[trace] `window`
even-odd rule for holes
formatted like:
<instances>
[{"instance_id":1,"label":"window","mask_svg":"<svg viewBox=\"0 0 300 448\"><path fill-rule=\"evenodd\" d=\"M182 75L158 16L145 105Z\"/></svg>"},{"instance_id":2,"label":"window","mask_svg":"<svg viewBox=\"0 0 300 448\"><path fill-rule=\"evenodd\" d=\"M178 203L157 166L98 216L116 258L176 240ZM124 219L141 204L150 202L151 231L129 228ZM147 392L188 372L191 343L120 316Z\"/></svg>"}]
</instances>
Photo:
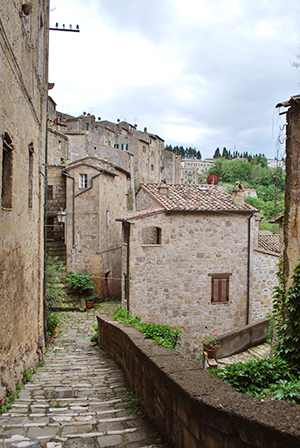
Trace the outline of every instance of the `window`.
<instances>
[{"instance_id":1,"label":"window","mask_svg":"<svg viewBox=\"0 0 300 448\"><path fill-rule=\"evenodd\" d=\"M108 228L109 224L109 210L106 210L106 225Z\"/></svg>"},{"instance_id":2,"label":"window","mask_svg":"<svg viewBox=\"0 0 300 448\"><path fill-rule=\"evenodd\" d=\"M47 200L52 200L53 198L53 187L52 185L48 185L47 188Z\"/></svg>"},{"instance_id":3,"label":"window","mask_svg":"<svg viewBox=\"0 0 300 448\"><path fill-rule=\"evenodd\" d=\"M86 131L89 131L89 123L86 122Z\"/></svg>"},{"instance_id":4,"label":"window","mask_svg":"<svg viewBox=\"0 0 300 448\"><path fill-rule=\"evenodd\" d=\"M145 154L146 152L146 146L143 146L142 149Z\"/></svg>"},{"instance_id":5,"label":"window","mask_svg":"<svg viewBox=\"0 0 300 448\"><path fill-rule=\"evenodd\" d=\"M108 140L108 146L111 146L111 142L112 141Z\"/></svg>"},{"instance_id":6,"label":"window","mask_svg":"<svg viewBox=\"0 0 300 448\"><path fill-rule=\"evenodd\" d=\"M229 300L229 276L232 274L212 274L211 277L211 302L228 302Z\"/></svg>"},{"instance_id":7,"label":"window","mask_svg":"<svg viewBox=\"0 0 300 448\"><path fill-rule=\"evenodd\" d=\"M114 148L120 149L119 148L119 144L114 144Z\"/></svg>"},{"instance_id":8,"label":"window","mask_svg":"<svg viewBox=\"0 0 300 448\"><path fill-rule=\"evenodd\" d=\"M127 151L128 149L128 144L124 143L126 144L122 144L121 147L121 149Z\"/></svg>"},{"instance_id":9,"label":"window","mask_svg":"<svg viewBox=\"0 0 300 448\"><path fill-rule=\"evenodd\" d=\"M151 154L151 156L154 156L154 151L152 149Z\"/></svg>"},{"instance_id":10,"label":"window","mask_svg":"<svg viewBox=\"0 0 300 448\"><path fill-rule=\"evenodd\" d=\"M152 226L154 227L150 227L144 228L142 230L142 244L145 245L152 245L152 244L156 245L160 245L161 243L161 228Z\"/></svg>"},{"instance_id":11,"label":"window","mask_svg":"<svg viewBox=\"0 0 300 448\"><path fill-rule=\"evenodd\" d=\"M29 159L28 164L29 162L28 171L28 208L31 209L32 209L33 186L33 158L34 148L32 143L28 145L29 155Z\"/></svg>"},{"instance_id":12,"label":"window","mask_svg":"<svg viewBox=\"0 0 300 448\"><path fill-rule=\"evenodd\" d=\"M151 171L154 171L154 167L152 163L151 166Z\"/></svg>"},{"instance_id":13,"label":"window","mask_svg":"<svg viewBox=\"0 0 300 448\"><path fill-rule=\"evenodd\" d=\"M80 174L79 177L79 187L80 189L85 188L87 188L87 174Z\"/></svg>"},{"instance_id":14,"label":"window","mask_svg":"<svg viewBox=\"0 0 300 448\"><path fill-rule=\"evenodd\" d=\"M1 203L3 208L12 209L12 198L13 180L12 175L13 177L13 149L12 142L8 134L5 132L3 140L2 163L2 184Z\"/></svg>"}]
</instances>

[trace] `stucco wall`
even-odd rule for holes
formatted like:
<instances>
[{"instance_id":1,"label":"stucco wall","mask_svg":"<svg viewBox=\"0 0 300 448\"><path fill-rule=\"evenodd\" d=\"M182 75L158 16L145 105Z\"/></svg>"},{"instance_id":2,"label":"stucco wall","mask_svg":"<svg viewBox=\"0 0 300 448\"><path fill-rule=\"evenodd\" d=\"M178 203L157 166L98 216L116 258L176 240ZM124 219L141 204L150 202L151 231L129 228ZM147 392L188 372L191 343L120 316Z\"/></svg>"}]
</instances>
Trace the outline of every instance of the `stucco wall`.
<instances>
[{"instance_id":1,"label":"stucco wall","mask_svg":"<svg viewBox=\"0 0 300 448\"><path fill-rule=\"evenodd\" d=\"M129 307L132 314L141 316L148 322L166 324L183 330L183 342L180 350L183 354L192 355L194 348L193 341L214 329L220 334L240 327L246 324L247 295L247 276L248 216L233 214L229 215L212 213L173 213L168 215L161 213L136 220L130 225L130 298ZM213 273L230 273L229 303L211 303L211 277ZM159 227L161 231L161 245L142 245L143 228L150 226ZM123 275L126 274L126 261L124 256ZM123 288L123 305L125 305Z\"/></svg>"},{"instance_id":2,"label":"stucco wall","mask_svg":"<svg viewBox=\"0 0 300 448\"><path fill-rule=\"evenodd\" d=\"M0 136L8 135L11 140L12 152L12 206L0 209L0 356L0 400L9 392L13 390L22 377L24 367L33 367L42 356L44 346L43 333L43 222L45 145L48 41L48 1L34 2L31 16L25 16L22 12L22 2L6 1L0 3ZM0 143L0 186L2 194L2 183L3 143L1 138ZM29 182L29 145L32 151L32 176ZM32 182L32 206L28 200L31 180Z\"/></svg>"},{"instance_id":3,"label":"stucco wall","mask_svg":"<svg viewBox=\"0 0 300 448\"><path fill-rule=\"evenodd\" d=\"M253 323L265 318L267 313L272 312L272 296L273 288L278 285L278 280L276 276L279 268L275 266L279 263L279 255L269 253L254 249L252 257L253 257L251 283L251 298L250 313L251 317L250 322Z\"/></svg>"}]
</instances>

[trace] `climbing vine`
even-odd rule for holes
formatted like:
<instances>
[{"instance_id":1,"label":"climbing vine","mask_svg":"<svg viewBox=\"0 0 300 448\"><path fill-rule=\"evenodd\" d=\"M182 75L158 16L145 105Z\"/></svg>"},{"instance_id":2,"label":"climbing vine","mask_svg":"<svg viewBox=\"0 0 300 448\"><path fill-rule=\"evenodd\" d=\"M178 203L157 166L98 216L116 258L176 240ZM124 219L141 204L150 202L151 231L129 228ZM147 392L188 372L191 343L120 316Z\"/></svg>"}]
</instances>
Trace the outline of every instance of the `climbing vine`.
<instances>
[{"instance_id":1,"label":"climbing vine","mask_svg":"<svg viewBox=\"0 0 300 448\"><path fill-rule=\"evenodd\" d=\"M295 268L292 276L293 284L286 293L284 288L283 267L283 260L281 260L279 264L279 270L277 275L279 279L279 286L274 288L273 299L273 312L275 320L275 330L277 341L275 347L275 354L284 359L291 365L296 367L300 367L300 282L300 262Z\"/></svg>"}]
</instances>

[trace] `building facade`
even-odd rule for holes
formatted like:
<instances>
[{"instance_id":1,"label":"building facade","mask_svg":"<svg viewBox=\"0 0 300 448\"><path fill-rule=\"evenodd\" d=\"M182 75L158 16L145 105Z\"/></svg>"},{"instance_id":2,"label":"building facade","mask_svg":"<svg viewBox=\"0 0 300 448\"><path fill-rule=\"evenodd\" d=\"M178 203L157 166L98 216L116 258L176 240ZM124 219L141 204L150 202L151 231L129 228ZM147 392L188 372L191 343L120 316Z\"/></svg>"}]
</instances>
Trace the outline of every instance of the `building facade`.
<instances>
[{"instance_id":1,"label":"building facade","mask_svg":"<svg viewBox=\"0 0 300 448\"><path fill-rule=\"evenodd\" d=\"M43 276L44 233L43 226L45 163L46 115L48 80L48 21L49 7L48 0L42 0L33 3L31 12L27 13L22 2L7 1L0 3L0 105L1 163L1 204L0 217L1 241L0 252L1 256L0 265L1 278L0 289L0 402L7 393L12 392L21 379L24 369L34 367L37 361L42 360L44 345L44 311Z\"/></svg>"}]
</instances>

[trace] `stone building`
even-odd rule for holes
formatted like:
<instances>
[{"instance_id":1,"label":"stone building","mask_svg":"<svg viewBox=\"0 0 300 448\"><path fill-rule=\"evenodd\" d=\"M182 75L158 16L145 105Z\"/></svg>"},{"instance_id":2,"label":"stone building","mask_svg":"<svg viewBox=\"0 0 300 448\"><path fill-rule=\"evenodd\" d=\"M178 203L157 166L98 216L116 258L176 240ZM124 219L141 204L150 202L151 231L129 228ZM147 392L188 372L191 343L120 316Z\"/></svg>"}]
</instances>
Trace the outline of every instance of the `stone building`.
<instances>
[{"instance_id":1,"label":"stone building","mask_svg":"<svg viewBox=\"0 0 300 448\"><path fill-rule=\"evenodd\" d=\"M140 315L148 322L166 324L184 330L181 350L183 354L190 355L193 349L193 340L214 329L221 333L239 328L260 318L260 311L255 313L251 298L251 284L248 280L255 279L256 274L265 277L265 272L253 272L253 249L258 237L258 220L253 216L257 210L243 201L244 192L241 184L237 183L232 196L214 186L182 185L160 184L141 184L136 194L137 212L131 212L117 219L123 223L123 231L124 243L122 269L122 304L127 307L133 315Z\"/></svg>"},{"instance_id":2,"label":"stone building","mask_svg":"<svg viewBox=\"0 0 300 448\"><path fill-rule=\"evenodd\" d=\"M48 73L48 19L49 9L48 0L41 0L32 4L30 12L26 11L22 1L5 0L0 2L0 99L1 169L0 252L0 270L1 274L0 291L0 401L13 390L21 379L24 368L31 368L42 358L44 346L43 257L44 242L43 231L44 182L45 176L46 108L47 103Z\"/></svg>"},{"instance_id":3,"label":"stone building","mask_svg":"<svg viewBox=\"0 0 300 448\"><path fill-rule=\"evenodd\" d=\"M120 298L121 292L121 264L122 238L122 225L115 219L127 209L127 183L130 176L129 172L118 166L109 162L101 160L96 157L86 157L70 163L66 166L63 172L66 182L66 211L67 215L66 230L67 270L80 271L91 274L96 285L96 292L102 297Z\"/></svg>"},{"instance_id":4,"label":"stone building","mask_svg":"<svg viewBox=\"0 0 300 448\"><path fill-rule=\"evenodd\" d=\"M136 125L132 125L124 121L115 123L99 118L96 120L95 116L85 113L78 117L73 117L56 111L57 121L57 125L65 125L69 143L68 158L72 161L85 156L97 156L102 159L107 158L112 162L131 172L132 182L132 189L136 188L142 182L159 182L162 178L166 179L170 183L175 183L179 182L180 170L180 158L174 155L170 156L170 154L164 150L164 140L157 135L148 132L146 127L143 131L138 130Z\"/></svg>"},{"instance_id":5,"label":"stone building","mask_svg":"<svg viewBox=\"0 0 300 448\"><path fill-rule=\"evenodd\" d=\"M194 159L186 159L181 162L180 175L181 183L185 184L189 184L193 185L198 183L198 176L201 175L203 176L213 165L216 159L206 159L202 160Z\"/></svg>"}]
</instances>

